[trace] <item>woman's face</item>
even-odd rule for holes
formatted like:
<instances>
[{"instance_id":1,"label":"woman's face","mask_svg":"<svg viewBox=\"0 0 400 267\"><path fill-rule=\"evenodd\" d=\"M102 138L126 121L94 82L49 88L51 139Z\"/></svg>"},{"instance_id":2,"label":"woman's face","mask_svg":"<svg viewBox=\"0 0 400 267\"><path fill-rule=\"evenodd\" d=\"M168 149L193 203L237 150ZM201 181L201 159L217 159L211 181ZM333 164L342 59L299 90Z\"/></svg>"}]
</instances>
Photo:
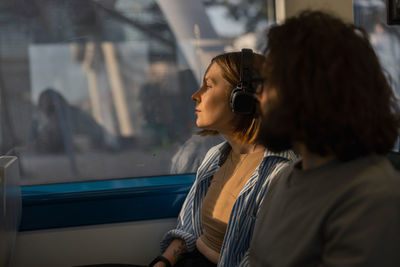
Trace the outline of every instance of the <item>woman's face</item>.
<instances>
[{"instance_id":1,"label":"woman's face","mask_svg":"<svg viewBox=\"0 0 400 267\"><path fill-rule=\"evenodd\" d=\"M204 77L203 84L200 89L193 94L192 98L196 103L195 113L197 117L196 123L199 128L210 130L215 130L221 133L232 133L233 127L231 123L235 115L231 110L229 104L229 95L232 89L230 84L222 77L222 70L216 63L212 63Z\"/></svg>"}]
</instances>

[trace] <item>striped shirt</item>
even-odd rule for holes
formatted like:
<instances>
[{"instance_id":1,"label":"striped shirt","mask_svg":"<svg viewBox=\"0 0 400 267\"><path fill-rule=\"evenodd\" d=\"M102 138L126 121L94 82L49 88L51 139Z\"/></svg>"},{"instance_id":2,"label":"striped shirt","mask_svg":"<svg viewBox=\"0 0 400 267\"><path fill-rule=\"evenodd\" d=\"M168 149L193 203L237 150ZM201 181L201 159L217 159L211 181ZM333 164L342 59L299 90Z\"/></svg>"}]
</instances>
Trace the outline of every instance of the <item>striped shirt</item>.
<instances>
[{"instance_id":1,"label":"striped shirt","mask_svg":"<svg viewBox=\"0 0 400 267\"><path fill-rule=\"evenodd\" d=\"M279 153L275 153L266 149L264 155L263 160L250 177L240 192L233 206L220 253L220 257L218 262L218 266L249 266L248 252L256 218L259 210L260 205L270 182L289 162L297 159L296 154L292 151L286 151ZM196 241L203 232L202 227L201 216L202 202L207 192L211 180L213 176L225 160L231 149L229 142L224 142L210 149L207 153L197 172L196 179L184 202L180 213L178 217L178 221L176 229L168 231L161 242L162 251L164 251L175 238L179 238L185 241L188 251L193 251L196 246Z\"/></svg>"}]
</instances>

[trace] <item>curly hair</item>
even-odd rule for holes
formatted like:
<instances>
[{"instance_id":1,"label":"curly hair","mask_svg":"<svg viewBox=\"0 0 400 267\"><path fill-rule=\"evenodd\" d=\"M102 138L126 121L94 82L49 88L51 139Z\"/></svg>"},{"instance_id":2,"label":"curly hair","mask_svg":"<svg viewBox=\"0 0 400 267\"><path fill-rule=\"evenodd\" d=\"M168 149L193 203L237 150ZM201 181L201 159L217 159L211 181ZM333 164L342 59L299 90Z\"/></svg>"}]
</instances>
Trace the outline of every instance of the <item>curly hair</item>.
<instances>
[{"instance_id":1,"label":"curly hair","mask_svg":"<svg viewBox=\"0 0 400 267\"><path fill-rule=\"evenodd\" d=\"M243 143L252 143L256 140L261 123L261 115L259 111L259 107L256 107L256 112L251 115L243 115L235 114L235 117L232 123L234 130L234 134L235 138ZM228 52L215 56L211 61L209 68L214 63L221 67L223 74L223 78L230 84L231 88L229 92L227 92L227 101L229 101L230 94L240 81L241 52ZM253 52L252 79L257 78L261 78L261 69L265 62L265 56ZM218 135L219 133L213 130L202 130L197 134L202 135Z\"/></svg>"},{"instance_id":2,"label":"curly hair","mask_svg":"<svg viewBox=\"0 0 400 267\"><path fill-rule=\"evenodd\" d=\"M267 79L266 90L275 90L277 97L275 102L269 101L261 132L273 131L270 136L259 136L260 139L266 138L263 143L273 150L287 149L295 143L303 143L309 151L322 156L334 154L339 160L344 161L372 153L385 154L391 150L398 135L399 121L399 111L396 99L386 79L376 55L370 44L367 33L361 28L351 24L347 24L332 15L317 11L305 11L300 14L287 20L284 24L275 26L268 32L268 43L265 53L267 59L264 70Z\"/></svg>"}]
</instances>

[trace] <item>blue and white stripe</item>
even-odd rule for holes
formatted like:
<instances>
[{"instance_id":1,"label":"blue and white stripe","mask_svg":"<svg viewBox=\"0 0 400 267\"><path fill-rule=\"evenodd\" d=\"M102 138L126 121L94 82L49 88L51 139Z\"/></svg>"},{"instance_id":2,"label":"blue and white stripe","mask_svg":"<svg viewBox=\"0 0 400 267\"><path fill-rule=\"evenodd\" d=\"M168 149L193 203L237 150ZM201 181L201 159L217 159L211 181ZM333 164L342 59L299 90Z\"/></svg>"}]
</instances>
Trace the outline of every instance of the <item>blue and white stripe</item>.
<instances>
[{"instance_id":1,"label":"blue and white stripe","mask_svg":"<svg viewBox=\"0 0 400 267\"><path fill-rule=\"evenodd\" d=\"M249 266L248 251L258 211L269 184L274 177L291 161L297 160L296 154L292 151L285 151L280 153L276 153L266 150L262 161L251 176L242 189L232 209L226 232L221 250L218 266ZM179 215L176 229L171 230L166 233L161 243L161 247L163 252L175 238L180 238L184 240L189 251L194 251L197 239L202 233L201 212L202 206L202 202L207 192L211 179L220 166L222 161L231 150L229 143L225 142L210 149L207 153L197 172L196 179L183 205Z\"/></svg>"}]
</instances>

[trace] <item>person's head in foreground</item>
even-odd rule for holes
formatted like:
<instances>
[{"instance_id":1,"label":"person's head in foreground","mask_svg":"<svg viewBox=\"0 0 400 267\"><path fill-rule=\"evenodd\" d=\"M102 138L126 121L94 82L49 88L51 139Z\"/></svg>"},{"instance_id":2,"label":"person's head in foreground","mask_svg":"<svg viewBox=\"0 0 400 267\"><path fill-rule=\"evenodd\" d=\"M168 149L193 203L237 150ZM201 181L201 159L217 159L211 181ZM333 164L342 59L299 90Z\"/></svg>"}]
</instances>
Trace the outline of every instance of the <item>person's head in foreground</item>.
<instances>
[{"instance_id":1,"label":"person's head in foreground","mask_svg":"<svg viewBox=\"0 0 400 267\"><path fill-rule=\"evenodd\" d=\"M261 103L264 117L260 139L269 149L279 151L294 147L301 143L311 153L324 157L331 155L342 161L350 160L370 153L385 154L391 150L398 134L399 117L398 117L396 100L382 70L381 66L364 30L351 24L346 24L334 17L318 12L306 12L295 18L289 19L282 25L272 28L268 35L268 46L266 50L267 63L264 68L267 81Z\"/></svg>"},{"instance_id":2,"label":"person's head in foreground","mask_svg":"<svg viewBox=\"0 0 400 267\"><path fill-rule=\"evenodd\" d=\"M371 267L378 266L391 267L400 266L400 176L385 156L392 148L398 134L399 117L394 95L386 80L381 67L364 30L324 13L307 11L287 20L284 24L273 27L269 32L265 71L266 81L260 100L263 117L259 138L269 149L279 151L293 147L302 157L301 164L291 164L274 179L265 198L258 214L250 250L250 262L253 267L264 266L277 267L300 266L346 266Z\"/></svg>"}]
</instances>

